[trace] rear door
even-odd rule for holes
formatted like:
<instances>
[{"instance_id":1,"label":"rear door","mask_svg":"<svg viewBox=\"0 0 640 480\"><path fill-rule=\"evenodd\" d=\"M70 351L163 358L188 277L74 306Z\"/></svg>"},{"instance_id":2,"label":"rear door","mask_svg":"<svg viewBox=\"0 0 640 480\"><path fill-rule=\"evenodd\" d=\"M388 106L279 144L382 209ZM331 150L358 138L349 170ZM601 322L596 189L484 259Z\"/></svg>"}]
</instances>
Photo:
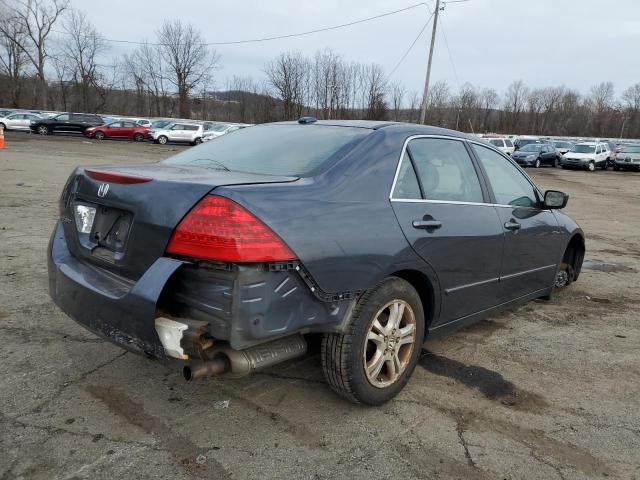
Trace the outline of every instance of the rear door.
<instances>
[{"instance_id":1,"label":"rear door","mask_svg":"<svg viewBox=\"0 0 640 480\"><path fill-rule=\"evenodd\" d=\"M472 148L488 179L497 212L500 218L505 237L502 265L500 273L500 294L502 301L508 301L549 287L553 284L558 260L561 256L562 242L562 235L553 211L541 209L541 196L536 188L520 169L506 157L491 149L474 143Z\"/></svg>"},{"instance_id":2,"label":"rear door","mask_svg":"<svg viewBox=\"0 0 640 480\"><path fill-rule=\"evenodd\" d=\"M133 122L129 121L124 121L122 127L120 134L121 137L132 138L135 130L138 125Z\"/></svg>"},{"instance_id":3,"label":"rear door","mask_svg":"<svg viewBox=\"0 0 640 480\"><path fill-rule=\"evenodd\" d=\"M466 143L460 139L433 137L415 137L408 142L403 154L394 185L391 201L394 211L406 238L416 252L436 272L443 293L440 320L435 326L449 322L485 309L495 304L498 293L498 281L503 245L503 231L495 208L488 203L488 192L479 179L478 171L469 153Z\"/></svg>"}]
</instances>

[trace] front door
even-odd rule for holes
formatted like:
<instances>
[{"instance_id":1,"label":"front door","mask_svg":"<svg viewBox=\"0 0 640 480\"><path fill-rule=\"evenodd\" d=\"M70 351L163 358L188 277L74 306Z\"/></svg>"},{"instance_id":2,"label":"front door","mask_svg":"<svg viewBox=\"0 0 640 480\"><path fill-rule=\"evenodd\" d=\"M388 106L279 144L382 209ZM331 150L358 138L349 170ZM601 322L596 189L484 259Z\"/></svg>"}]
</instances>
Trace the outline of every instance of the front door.
<instances>
[{"instance_id":1,"label":"front door","mask_svg":"<svg viewBox=\"0 0 640 480\"><path fill-rule=\"evenodd\" d=\"M520 169L507 158L484 146L473 144L473 149L488 178L505 236L503 259L500 275L500 284L501 300L506 301L549 288L553 285L558 261L562 253L562 234L553 211L541 209L542 199L535 187Z\"/></svg>"},{"instance_id":2,"label":"front door","mask_svg":"<svg viewBox=\"0 0 640 480\"><path fill-rule=\"evenodd\" d=\"M475 167L464 141L456 139L426 137L412 139L408 144L403 156L392 196L392 206L406 238L415 251L437 274L442 293L440 320L433 327L456 320L498 304L498 282L504 235L495 208L487 203L488 192L483 190Z\"/></svg>"}]
</instances>

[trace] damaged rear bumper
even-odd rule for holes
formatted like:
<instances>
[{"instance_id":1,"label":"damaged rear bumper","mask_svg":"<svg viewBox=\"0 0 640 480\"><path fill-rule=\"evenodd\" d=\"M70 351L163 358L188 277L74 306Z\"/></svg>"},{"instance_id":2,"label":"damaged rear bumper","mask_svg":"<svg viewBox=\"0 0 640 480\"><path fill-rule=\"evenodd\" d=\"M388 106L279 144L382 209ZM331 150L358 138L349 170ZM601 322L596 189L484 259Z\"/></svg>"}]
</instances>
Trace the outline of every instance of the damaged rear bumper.
<instances>
[{"instance_id":1,"label":"damaged rear bumper","mask_svg":"<svg viewBox=\"0 0 640 480\"><path fill-rule=\"evenodd\" d=\"M99 267L80 260L70 253L62 228L58 223L50 240L48 261L50 294L56 304L68 315L84 327L129 350L162 358L169 356L186 359L186 355L180 356L180 347L193 356L193 352L202 349L187 344L194 336L192 331L178 328L180 346L173 342L171 352L165 350L156 329L156 322L165 317L205 330L205 337L212 339L215 347L225 346L235 350L242 350L296 334L312 332L342 332L355 303L355 299L331 300L319 299L295 268L275 269L263 264L249 265L228 265L224 268L209 268L166 257L158 258L137 282L125 279ZM197 338L204 338L200 331Z\"/></svg>"}]
</instances>

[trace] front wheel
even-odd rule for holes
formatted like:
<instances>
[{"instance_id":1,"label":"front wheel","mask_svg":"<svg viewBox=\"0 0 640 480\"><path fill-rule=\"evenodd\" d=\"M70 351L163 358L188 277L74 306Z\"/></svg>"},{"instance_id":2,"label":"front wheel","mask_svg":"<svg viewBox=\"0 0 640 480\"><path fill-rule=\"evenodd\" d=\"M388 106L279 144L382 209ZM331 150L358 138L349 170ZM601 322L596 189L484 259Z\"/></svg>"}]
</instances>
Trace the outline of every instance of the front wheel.
<instances>
[{"instance_id":1,"label":"front wheel","mask_svg":"<svg viewBox=\"0 0 640 480\"><path fill-rule=\"evenodd\" d=\"M100 131L97 131L94 136L98 140L102 140L106 137L105 136L104 132Z\"/></svg>"},{"instance_id":2,"label":"front wheel","mask_svg":"<svg viewBox=\"0 0 640 480\"><path fill-rule=\"evenodd\" d=\"M595 171L596 167L595 166L595 162L591 161L589 163L587 167L588 171L592 171L591 172Z\"/></svg>"},{"instance_id":3,"label":"front wheel","mask_svg":"<svg viewBox=\"0 0 640 480\"><path fill-rule=\"evenodd\" d=\"M0 129L4 130L2 131L6 130L6 125L4 123L0 123Z\"/></svg>"},{"instance_id":4,"label":"front wheel","mask_svg":"<svg viewBox=\"0 0 640 480\"><path fill-rule=\"evenodd\" d=\"M372 405L380 405L395 397L404 387L417 364L424 338L425 323L422 302L414 287L404 280L396 277L389 277L374 288L364 293L360 298L352 314L350 323L345 334L331 333L325 334L322 343L321 355L322 365L326 380L333 390L351 402Z\"/></svg>"},{"instance_id":5,"label":"front wheel","mask_svg":"<svg viewBox=\"0 0 640 480\"><path fill-rule=\"evenodd\" d=\"M168 142L168 138L165 136L163 135L158 137L157 142L158 143L162 145L164 145Z\"/></svg>"},{"instance_id":6,"label":"front wheel","mask_svg":"<svg viewBox=\"0 0 640 480\"><path fill-rule=\"evenodd\" d=\"M534 166L536 168L540 168L541 164L541 162L539 158L537 159L536 160Z\"/></svg>"},{"instance_id":7,"label":"front wheel","mask_svg":"<svg viewBox=\"0 0 640 480\"><path fill-rule=\"evenodd\" d=\"M553 165L554 168L558 168L560 160L558 157L555 157Z\"/></svg>"},{"instance_id":8,"label":"front wheel","mask_svg":"<svg viewBox=\"0 0 640 480\"><path fill-rule=\"evenodd\" d=\"M615 164L613 168L614 170L615 171L619 171L620 169L621 168L616 165Z\"/></svg>"}]
</instances>

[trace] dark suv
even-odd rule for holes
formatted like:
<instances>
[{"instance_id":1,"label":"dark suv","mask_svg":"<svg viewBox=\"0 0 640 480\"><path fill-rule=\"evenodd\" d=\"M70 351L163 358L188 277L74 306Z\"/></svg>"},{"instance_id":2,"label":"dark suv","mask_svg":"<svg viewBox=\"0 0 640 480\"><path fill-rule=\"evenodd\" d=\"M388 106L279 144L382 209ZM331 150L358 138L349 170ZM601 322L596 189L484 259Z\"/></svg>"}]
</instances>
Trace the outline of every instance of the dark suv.
<instances>
[{"instance_id":1,"label":"dark suv","mask_svg":"<svg viewBox=\"0 0 640 480\"><path fill-rule=\"evenodd\" d=\"M53 117L40 119L32 122L30 126L31 131L43 135L47 135L56 132L73 132L84 133L86 129L92 127L104 124L103 120L99 115L91 114L63 113Z\"/></svg>"}]
</instances>

